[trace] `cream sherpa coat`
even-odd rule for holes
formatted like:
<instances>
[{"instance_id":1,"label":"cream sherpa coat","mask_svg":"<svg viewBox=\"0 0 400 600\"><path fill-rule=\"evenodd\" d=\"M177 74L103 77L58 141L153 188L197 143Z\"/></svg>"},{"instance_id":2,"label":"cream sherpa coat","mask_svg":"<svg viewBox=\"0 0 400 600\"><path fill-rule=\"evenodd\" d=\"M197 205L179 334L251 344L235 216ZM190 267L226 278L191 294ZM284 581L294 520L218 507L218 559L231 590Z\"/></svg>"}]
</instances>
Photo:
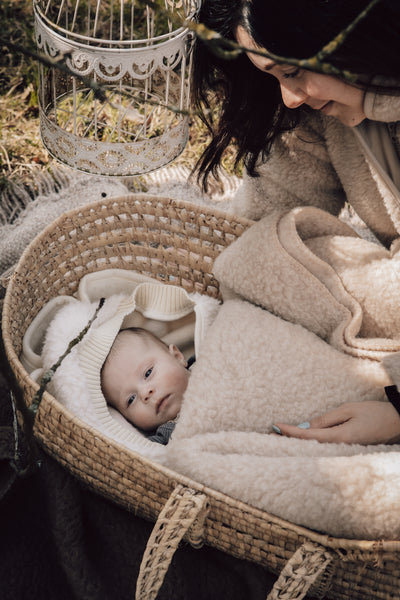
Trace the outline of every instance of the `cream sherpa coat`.
<instances>
[{"instance_id":1,"label":"cream sherpa coat","mask_svg":"<svg viewBox=\"0 0 400 600\"><path fill-rule=\"evenodd\" d=\"M383 248L360 239L325 212L310 207L316 207L337 216L347 200L387 249L400 233L400 193L371 152L359 130L346 127L333 118L314 113L295 131L284 135L274 148L271 158L259 168L259 178L245 177L229 211L260 221L217 259L214 271L222 286L225 301L192 375L179 422L168 449L169 465L204 483L296 523L338 536L374 539L400 537L400 447L327 444L270 436L272 422L301 423L349 400L384 399L383 386L400 381L400 309L400 256L396 255L398 240L392 245L392 254ZM400 122L400 98L367 94L363 108L368 119L385 122Z\"/></svg>"},{"instance_id":2,"label":"cream sherpa coat","mask_svg":"<svg viewBox=\"0 0 400 600\"><path fill-rule=\"evenodd\" d=\"M385 401L384 387L398 381L390 376L384 365L400 351L400 255L363 239L336 217L313 207L299 207L282 216L275 213L265 217L249 229L217 258L213 269L221 285L225 301L205 340L193 370L178 423L167 450L169 466L205 484L293 522L340 537L399 539L400 533L400 446L369 446L330 444L281 437L272 433L272 423L281 421L296 424L310 419L345 402L371 400Z\"/></svg>"},{"instance_id":3,"label":"cream sherpa coat","mask_svg":"<svg viewBox=\"0 0 400 600\"><path fill-rule=\"evenodd\" d=\"M371 154L357 128L346 127L333 117L326 117L314 112L296 131L285 135L276 143L270 159L259 167L259 177L251 178L245 175L243 184L229 208L230 212L257 220L273 211L285 212L296 206L313 205L337 215L347 200L380 241L387 246L400 234L400 193ZM367 117L373 121L392 122L400 121L400 98L382 96L367 93L364 102L364 111Z\"/></svg>"}]
</instances>

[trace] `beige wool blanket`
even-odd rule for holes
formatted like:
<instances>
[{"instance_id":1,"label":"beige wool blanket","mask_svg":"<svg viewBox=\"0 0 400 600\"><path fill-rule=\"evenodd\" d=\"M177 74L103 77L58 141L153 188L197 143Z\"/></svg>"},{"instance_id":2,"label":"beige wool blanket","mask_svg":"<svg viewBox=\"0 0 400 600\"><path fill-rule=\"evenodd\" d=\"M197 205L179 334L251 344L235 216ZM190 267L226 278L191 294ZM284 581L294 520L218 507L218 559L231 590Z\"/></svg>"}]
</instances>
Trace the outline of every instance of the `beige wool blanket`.
<instances>
[{"instance_id":1,"label":"beige wool blanket","mask_svg":"<svg viewBox=\"0 0 400 600\"><path fill-rule=\"evenodd\" d=\"M273 422L301 423L349 401L385 400L384 386L399 383L400 319L400 254L395 243L391 251L359 237L349 226L319 209L304 206L283 214L269 215L254 225L220 255L215 263L214 272L221 284L224 302L205 340L193 370L178 423L167 449L167 460L170 467L213 488L295 523L337 536L364 539L398 539L400 535L400 445L369 446L321 443L282 437L272 432Z\"/></svg>"}]
</instances>

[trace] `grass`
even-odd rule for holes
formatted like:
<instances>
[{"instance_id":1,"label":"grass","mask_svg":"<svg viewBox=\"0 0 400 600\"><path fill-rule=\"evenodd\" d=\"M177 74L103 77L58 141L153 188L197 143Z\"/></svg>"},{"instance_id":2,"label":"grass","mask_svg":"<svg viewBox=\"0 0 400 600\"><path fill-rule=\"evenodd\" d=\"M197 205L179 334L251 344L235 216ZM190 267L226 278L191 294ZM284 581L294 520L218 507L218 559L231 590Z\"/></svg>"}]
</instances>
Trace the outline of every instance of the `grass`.
<instances>
[{"instance_id":1,"label":"grass","mask_svg":"<svg viewBox=\"0 0 400 600\"><path fill-rule=\"evenodd\" d=\"M30 0L3 0L0 6L1 37L0 68L0 189L4 187L8 180L23 176L39 165L44 166L49 163L49 158L40 141L38 133L38 109L36 92L37 86L37 67L34 61L27 60L17 53L10 50L6 44L7 40L20 45L33 49L35 44L32 38L33 26L33 14Z\"/></svg>"},{"instance_id":2,"label":"grass","mask_svg":"<svg viewBox=\"0 0 400 600\"><path fill-rule=\"evenodd\" d=\"M34 22L32 0L1 0L0 5L0 23L2 24L0 36L1 51L0 56L0 193L13 179L23 180L35 171L48 168L53 161L42 144L39 135L39 112L37 95L38 85L38 70L36 61L26 57L9 47L8 41L35 51L35 43L33 38ZM193 116L190 123L189 141L185 150L174 164L184 165L191 169L208 143L208 133L198 119ZM232 172L232 151L227 151L222 164L228 172Z\"/></svg>"}]
</instances>

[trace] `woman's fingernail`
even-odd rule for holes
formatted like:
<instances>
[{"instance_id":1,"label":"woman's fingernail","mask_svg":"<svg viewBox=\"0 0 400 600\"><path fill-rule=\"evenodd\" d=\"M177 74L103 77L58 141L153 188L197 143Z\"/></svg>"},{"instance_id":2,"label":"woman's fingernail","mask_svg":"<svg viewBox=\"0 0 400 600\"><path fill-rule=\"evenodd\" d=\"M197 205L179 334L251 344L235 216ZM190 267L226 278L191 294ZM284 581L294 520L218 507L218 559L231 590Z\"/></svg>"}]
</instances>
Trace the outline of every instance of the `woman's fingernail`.
<instances>
[{"instance_id":1,"label":"woman's fingernail","mask_svg":"<svg viewBox=\"0 0 400 600\"><path fill-rule=\"evenodd\" d=\"M276 433L281 435L281 430L276 425L272 425L272 428L275 433L276 431Z\"/></svg>"},{"instance_id":2,"label":"woman's fingernail","mask_svg":"<svg viewBox=\"0 0 400 600\"><path fill-rule=\"evenodd\" d=\"M297 425L298 428L305 429L309 429L310 427L310 423L308 422L304 422L302 423Z\"/></svg>"}]
</instances>

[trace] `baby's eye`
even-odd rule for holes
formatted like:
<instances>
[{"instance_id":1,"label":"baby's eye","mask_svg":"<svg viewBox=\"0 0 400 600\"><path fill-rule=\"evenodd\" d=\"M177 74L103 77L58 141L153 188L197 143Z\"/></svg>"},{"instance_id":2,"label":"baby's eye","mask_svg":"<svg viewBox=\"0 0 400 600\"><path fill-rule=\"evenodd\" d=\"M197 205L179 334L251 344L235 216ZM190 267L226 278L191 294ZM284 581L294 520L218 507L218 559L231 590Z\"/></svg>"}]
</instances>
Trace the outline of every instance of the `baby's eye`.
<instances>
[{"instance_id":1,"label":"baby's eye","mask_svg":"<svg viewBox=\"0 0 400 600\"><path fill-rule=\"evenodd\" d=\"M146 371L144 376L146 380L149 376L150 377L151 374L153 370L153 367L150 368Z\"/></svg>"},{"instance_id":2,"label":"baby's eye","mask_svg":"<svg viewBox=\"0 0 400 600\"><path fill-rule=\"evenodd\" d=\"M136 398L136 394L133 394L129 397L128 402L128 407L133 403Z\"/></svg>"},{"instance_id":3,"label":"baby's eye","mask_svg":"<svg viewBox=\"0 0 400 600\"><path fill-rule=\"evenodd\" d=\"M300 68L296 68L294 71L288 72L283 74L283 78L286 79L294 78L298 76L301 70Z\"/></svg>"}]
</instances>

